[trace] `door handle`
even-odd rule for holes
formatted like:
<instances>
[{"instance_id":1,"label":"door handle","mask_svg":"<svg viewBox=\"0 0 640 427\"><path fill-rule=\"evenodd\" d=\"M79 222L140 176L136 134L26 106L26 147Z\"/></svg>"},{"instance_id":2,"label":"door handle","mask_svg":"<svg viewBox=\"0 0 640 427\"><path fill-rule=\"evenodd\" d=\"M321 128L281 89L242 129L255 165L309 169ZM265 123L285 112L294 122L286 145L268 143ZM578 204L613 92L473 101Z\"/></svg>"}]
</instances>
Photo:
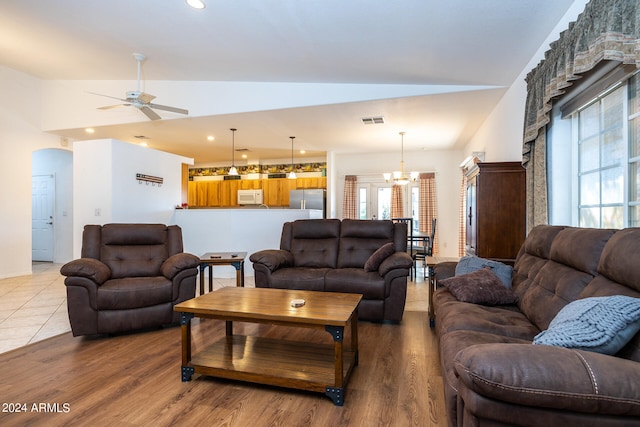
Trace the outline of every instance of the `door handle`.
<instances>
[{"instance_id":1,"label":"door handle","mask_svg":"<svg viewBox=\"0 0 640 427\"><path fill-rule=\"evenodd\" d=\"M51 225L53 224L53 222L49 222L46 224Z\"/></svg>"}]
</instances>

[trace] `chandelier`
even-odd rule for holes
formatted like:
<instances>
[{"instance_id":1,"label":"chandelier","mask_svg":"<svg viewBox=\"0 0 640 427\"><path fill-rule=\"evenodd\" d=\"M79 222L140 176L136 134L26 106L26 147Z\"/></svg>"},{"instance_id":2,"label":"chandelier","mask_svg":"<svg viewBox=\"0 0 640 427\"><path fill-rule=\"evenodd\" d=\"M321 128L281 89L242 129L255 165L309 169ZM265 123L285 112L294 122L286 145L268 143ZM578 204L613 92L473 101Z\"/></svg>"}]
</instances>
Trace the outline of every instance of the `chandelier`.
<instances>
[{"instance_id":1,"label":"chandelier","mask_svg":"<svg viewBox=\"0 0 640 427\"><path fill-rule=\"evenodd\" d=\"M287 177L290 179L297 179L296 175L294 171L294 142L295 136L290 136L291 142L291 170Z\"/></svg>"},{"instance_id":2,"label":"chandelier","mask_svg":"<svg viewBox=\"0 0 640 427\"><path fill-rule=\"evenodd\" d=\"M392 173L384 173L383 175L386 182L392 182L398 185L405 185L412 181L416 181L418 177L418 172L411 172L409 176L405 173L404 166L404 138L405 132L399 132L401 139L401 154L400 171L395 171Z\"/></svg>"},{"instance_id":3,"label":"chandelier","mask_svg":"<svg viewBox=\"0 0 640 427\"><path fill-rule=\"evenodd\" d=\"M231 128L232 134L232 165L229 170L228 175L234 176L238 176L238 172L235 166L235 133L237 129L233 128Z\"/></svg>"}]
</instances>

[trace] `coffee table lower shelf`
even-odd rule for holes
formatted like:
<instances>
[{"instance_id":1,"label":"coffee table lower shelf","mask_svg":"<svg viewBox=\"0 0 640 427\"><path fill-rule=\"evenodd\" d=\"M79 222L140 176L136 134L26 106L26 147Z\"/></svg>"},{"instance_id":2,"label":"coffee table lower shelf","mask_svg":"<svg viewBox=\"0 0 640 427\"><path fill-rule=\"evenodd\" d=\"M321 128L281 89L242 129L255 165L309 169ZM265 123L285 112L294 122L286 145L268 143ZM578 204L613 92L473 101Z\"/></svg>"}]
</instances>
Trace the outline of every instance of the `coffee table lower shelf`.
<instances>
[{"instance_id":1,"label":"coffee table lower shelf","mask_svg":"<svg viewBox=\"0 0 640 427\"><path fill-rule=\"evenodd\" d=\"M333 400L336 405L342 405L344 389L342 385L346 384L354 366L358 364L356 351L344 350L342 356L342 371L343 377L340 382L336 376L335 353L334 344L321 344L279 340L253 336L231 335L223 338L194 355L188 365L182 367L183 381L189 381L194 373L223 378L318 392L322 392Z\"/></svg>"}]
</instances>

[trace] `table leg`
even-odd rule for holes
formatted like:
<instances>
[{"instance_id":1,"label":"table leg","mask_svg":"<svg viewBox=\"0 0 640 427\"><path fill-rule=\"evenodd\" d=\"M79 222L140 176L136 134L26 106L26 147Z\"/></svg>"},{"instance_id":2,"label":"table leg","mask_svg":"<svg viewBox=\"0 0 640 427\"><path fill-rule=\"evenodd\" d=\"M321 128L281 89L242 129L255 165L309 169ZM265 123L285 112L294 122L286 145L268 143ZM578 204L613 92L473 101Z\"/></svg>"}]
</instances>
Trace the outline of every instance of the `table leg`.
<instances>
[{"instance_id":1,"label":"table leg","mask_svg":"<svg viewBox=\"0 0 640 427\"><path fill-rule=\"evenodd\" d=\"M190 381L194 372L194 368L189 366L191 358L191 319L195 316L191 313L181 313L180 318L182 341L182 359L181 374L182 382Z\"/></svg>"},{"instance_id":2,"label":"table leg","mask_svg":"<svg viewBox=\"0 0 640 427\"><path fill-rule=\"evenodd\" d=\"M433 294L435 290L435 275L434 266L432 265L428 267L429 271L428 286L429 286L428 293L428 312L430 328L435 326L435 314L433 308Z\"/></svg>"},{"instance_id":3,"label":"table leg","mask_svg":"<svg viewBox=\"0 0 640 427\"><path fill-rule=\"evenodd\" d=\"M239 287L244 287L244 261L233 261L235 262L231 262L231 264L236 270L236 286Z\"/></svg>"},{"instance_id":4,"label":"table leg","mask_svg":"<svg viewBox=\"0 0 640 427\"><path fill-rule=\"evenodd\" d=\"M358 331L357 333L358 325L357 314L353 314L351 321L351 349L354 353L354 365L358 365L359 358L358 343Z\"/></svg>"},{"instance_id":5,"label":"table leg","mask_svg":"<svg viewBox=\"0 0 640 427\"><path fill-rule=\"evenodd\" d=\"M335 377L335 387L327 387L324 394L331 398L336 406L343 406L344 402L344 388L343 381L344 383L343 362L343 343L344 327L338 326L325 326L325 330L333 336L334 342L334 355Z\"/></svg>"},{"instance_id":6,"label":"table leg","mask_svg":"<svg viewBox=\"0 0 640 427\"><path fill-rule=\"evenodd\" d=\"M233 335L233 326L232 321L225 321L226 331L226 336L230 337L231 336Z\"/></svg>"},{"instance_id":7,"label":"table leg","mask_svg":"<svg viewBox=\"0 0 640 427\"><path fill-rule=\"evenodd\" d=\"M201 264L199 265L200 275L200 279L199 277L200 283L200 295L203 295L204 293L204 273L206 266L206 264Z\"/></svg>"}]
</instances>

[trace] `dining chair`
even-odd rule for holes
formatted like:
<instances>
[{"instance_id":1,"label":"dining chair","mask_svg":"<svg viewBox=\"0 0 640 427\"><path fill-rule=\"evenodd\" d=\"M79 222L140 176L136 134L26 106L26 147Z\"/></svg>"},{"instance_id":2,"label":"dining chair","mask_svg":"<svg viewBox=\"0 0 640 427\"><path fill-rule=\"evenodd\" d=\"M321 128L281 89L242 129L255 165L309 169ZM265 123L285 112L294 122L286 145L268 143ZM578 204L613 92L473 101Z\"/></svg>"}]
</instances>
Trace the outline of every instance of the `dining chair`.
<instances>
[{"instance_id":1,"label":"dining chair","mask_svg":"<svg viewBox=\"0 0 640 427\"><path fill-rule=\"evenodd\" d=\"M414 248L415 246L413 230L413 218L391 218L392 222L399 223L407 223L407 251L412 257L413 261L413 265L410 272L410 279L413 280L414 274L416 270L416 259L414 256Z\"/></svg>"}]
</instances>

